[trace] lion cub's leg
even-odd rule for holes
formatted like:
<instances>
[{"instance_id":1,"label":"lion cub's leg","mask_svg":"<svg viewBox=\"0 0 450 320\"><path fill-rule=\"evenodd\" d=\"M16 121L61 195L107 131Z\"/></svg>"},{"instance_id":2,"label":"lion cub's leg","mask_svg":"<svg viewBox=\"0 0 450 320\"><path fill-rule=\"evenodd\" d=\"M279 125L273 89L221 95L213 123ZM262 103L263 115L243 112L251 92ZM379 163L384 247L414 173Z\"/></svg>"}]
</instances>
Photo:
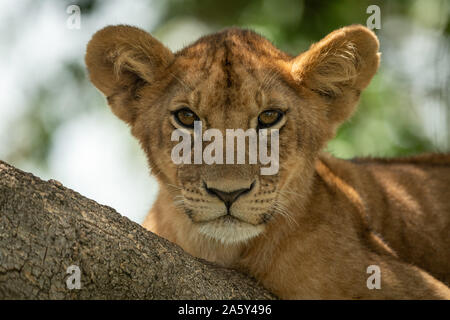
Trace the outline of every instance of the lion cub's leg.
<instances>
[{"instance_id":1,"label":"lion cub's leg","mask_svg":"<svg viewBox=\"0 0 450 320\"><path fill-rule=\"evenodd\" d=\"M395 252L367 227L367 222L361 214L358 206L354 206L342 189L321 179L317 179L314 185L314 192L309 206L302 211L294 204L289 208L292 213L296 212L295 225L282 217L275 218L270 225L265 236L252 243L252 247L242 261L243 269L247 270L270 290L282 299L450 299L450 289L444 284L425 271L402 260L396 256Z\"/></svg>"},{"instance_id":2,"label":"lion cub's leg","mask_svg":"<svg viewBox=\"0 0 450 320\"><path fill-rule=\"evenodd\" d=\"M384 299L450 299L450 288L424 270L399 259L386 245L381 242L383 241L371 232L369 236L369 261L379 268L382 286L378 289L374 288L369 283L372 279L368 279L368 285L373 288L367 298Z\"/></svg>"},{"instance_id":3,"label":"lion cub's leg","mask_svg":"<svg viewBox=\"0 0 450 320\"><path fill-rule=\"evenodd\" d=\"M406 263L388 253L364 243L365 241L349 243L344 247L342 240L347 241L352 239L336 239L335 243L325 242L319 243L316 238L312 236L315 242L314 248L310 247L309 241L302 238L302 245L292 245L280 255L275 255L275 259L267 263L267 268L254 264L253 275L261 280L264 285L282 299L450 299L450 289L445 285L420 268ZM264 268L264 274L257 273ZM253 261L258 261L253 257Z\"/></svg>"}]
</instances>

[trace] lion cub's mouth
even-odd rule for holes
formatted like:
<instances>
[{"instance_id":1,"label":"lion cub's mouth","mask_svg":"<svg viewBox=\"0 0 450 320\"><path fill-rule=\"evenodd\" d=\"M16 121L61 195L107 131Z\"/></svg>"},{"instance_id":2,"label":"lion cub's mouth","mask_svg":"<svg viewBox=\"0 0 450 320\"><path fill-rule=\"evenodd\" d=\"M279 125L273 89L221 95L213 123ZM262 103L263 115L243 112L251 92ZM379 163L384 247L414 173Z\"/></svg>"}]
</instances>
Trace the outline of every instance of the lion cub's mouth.
<instances>
[{"instance_id":1,"label":"lion cub's mouth","mask_svg":"<svg viewBox=\"0 0 450 320\"><path fill-rule=\"evenodd\" d=\"M221 216L212 218L212 219L195 222L195 223L200 224L204 223L219 222L228 224L239 223L243 223L255 226L259 224L254 224L250 222L244 220L231 214L232 213L227 212L227 213Z\"/></svg>"},{"instance_id":2,"label":"lion cub's mouth","mask_svg":"<svg viewBox=\"0 0 450 320\"><path fill-rule=\"evenodd\" d=\"M255 237L263 231L265 227L263 223L255 225L240 219L230 214L224 215L210 220L194 223L200 233L215 240L219 241L224 244L234 244L247 241L250 239Z\"/></svg>"}]
</instances>

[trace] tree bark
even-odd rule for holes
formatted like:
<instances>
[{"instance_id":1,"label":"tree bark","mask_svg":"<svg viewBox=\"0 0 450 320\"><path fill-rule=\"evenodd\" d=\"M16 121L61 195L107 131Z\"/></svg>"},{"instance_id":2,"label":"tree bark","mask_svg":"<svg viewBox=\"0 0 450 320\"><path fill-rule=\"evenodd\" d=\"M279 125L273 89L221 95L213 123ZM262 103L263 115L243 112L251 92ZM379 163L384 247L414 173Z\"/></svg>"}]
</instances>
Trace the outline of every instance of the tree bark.
<instances>
[{"instance_id":1,"label":"tree bark","mask_svg":"<svg viewBox=\"0 0 450 320\"><path fill-rule=\"evenodd\" d=\"M110 207L100 205L63 186L55 180L44 181L0 161L0 299L269 299L276 298L250 278L235 271L219 267L189 255L176 245L146 230L139 225L122 216ZM77 266L80 271L80 289L71 289L77 273L68 273L69 266Z\"/></svg>"}]
</instances>

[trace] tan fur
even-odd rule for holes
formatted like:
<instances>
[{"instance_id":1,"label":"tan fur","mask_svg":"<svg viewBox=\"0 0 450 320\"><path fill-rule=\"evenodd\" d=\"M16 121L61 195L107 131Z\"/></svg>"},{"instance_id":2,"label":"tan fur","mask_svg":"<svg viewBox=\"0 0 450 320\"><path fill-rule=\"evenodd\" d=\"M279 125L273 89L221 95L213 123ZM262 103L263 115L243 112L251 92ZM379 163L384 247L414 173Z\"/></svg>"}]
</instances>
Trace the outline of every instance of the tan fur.
<instances>
[{"instance_id":1,"label":"tan fur","mask_svg":"<svg viewBox=\"0 0 450 320\"><path fill-rule=\"evenodd\" d=\"M335 31L296 58L282 52L265 39L249 30L230 29L205 37L176 53L171 52L149 34L131 26L111 26L96 33L87 48L86 61L92 83L105 94L114 113L130 125L132 133L139 141L160 184L160 193L143 226L176 243L192 255L249 273L282 299L361 299L450 298L450 202L450 156L435 155L393 160L371 159L339 160L320 152L326 142L333 137L337 127L353 113L361 92L369 83L379 65L378 40L372 32L361 26L350 26ZM172 131L178 127L171 114L181 106L187 106L198 115L206 129L247 129L256 127L258 114L265 109L278 108L285 112L285 118L277 126L280 130L280 171L272 176L259 175L260 165L175 165L170 158L171 150L176 143L170 140ZM254 182L253 189L234 202L227 216L223 202L206 191L204 185L228 192L249 187ZM370 264L381 267L381 289L367 289L367 268Z\"/></svg>"}]
</instances>

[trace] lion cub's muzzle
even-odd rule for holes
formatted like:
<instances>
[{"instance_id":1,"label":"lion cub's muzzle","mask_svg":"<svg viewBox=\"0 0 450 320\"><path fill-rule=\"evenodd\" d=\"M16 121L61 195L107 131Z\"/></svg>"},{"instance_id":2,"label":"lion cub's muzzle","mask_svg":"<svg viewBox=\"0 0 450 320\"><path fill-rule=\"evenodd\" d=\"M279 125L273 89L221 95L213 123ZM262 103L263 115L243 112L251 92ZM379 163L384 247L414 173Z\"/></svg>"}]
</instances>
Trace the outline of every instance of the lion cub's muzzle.
<instances>
[{"instance_id":1,"label":"lion cub's muzzle","mask_svg":"<svg viewBox=\"0 0 450 320\"><path fill-rule=\"evenodd\" d=\"M205 178L200 180L196 187L194 183L183 189L184 205L188 215L194 223L204 223L222 220L246 223L252 225L258 225L265 221L261 211L254 209L258 203L257 196L259 192L260 186L259 180L254 178L243 178L235 177L219 178L215 177L211 179Z\"/></svg>"},{"instance_id":2,"label":"lion cub's muzzle","mask_svg":"<svg viewBox=\"0 0 450 320\"><path fill-rule=\"evenodd\" d=\"M259 180L232 178L228 177L228 179L206 179L202 181L196 192L200 192L202 199L198 204L191 201L185 204L189 207L188 214L200 233L224 243L235 243L247 240L256 236L264 230L265 218L264 210L259 211L255 208L258 192L260 185ZM194 199L193 190L189 188L191 195L186 194L186 199Z\"/></svg>"},{"instance_id":3,"label":"lion cub's muzzle","mask_svg":"<svg viewBox=\"0 0 450 320\"><path fill-rule=\"evenodd\" d=\"M255 184L254 180L249 187L239 188L231 191L218 189L216 188L208 187L207 183L203 182L203 186L207 192L209 194L217 197L224 202L228 214L230 214L230 208L233 203L234 202L241 196L250 192L253 188Z\"/></svg>"}]
</instances>

